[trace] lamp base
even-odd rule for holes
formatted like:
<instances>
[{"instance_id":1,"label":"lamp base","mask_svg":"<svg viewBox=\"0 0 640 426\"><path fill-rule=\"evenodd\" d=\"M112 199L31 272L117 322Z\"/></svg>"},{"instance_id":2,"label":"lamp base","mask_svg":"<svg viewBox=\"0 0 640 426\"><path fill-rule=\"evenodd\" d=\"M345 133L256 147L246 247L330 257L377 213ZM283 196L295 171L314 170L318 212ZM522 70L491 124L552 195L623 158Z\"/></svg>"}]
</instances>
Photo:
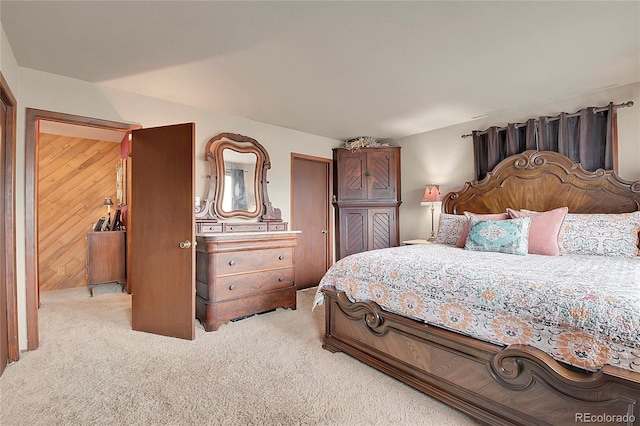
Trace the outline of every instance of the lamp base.
<instances>
[{"instance_id":1,"label":"lamp base","mask_svg":"<svg viewBox=\"0 0 640 426\"><path fill-rule=\"evenodd\" d=\"M431 203L431 235L428 239L427 241L431 242L435 241L436 237L435 231L434 228L434 213L435 209L433 205L433 203Z\"/></svg>"}]
</instances>

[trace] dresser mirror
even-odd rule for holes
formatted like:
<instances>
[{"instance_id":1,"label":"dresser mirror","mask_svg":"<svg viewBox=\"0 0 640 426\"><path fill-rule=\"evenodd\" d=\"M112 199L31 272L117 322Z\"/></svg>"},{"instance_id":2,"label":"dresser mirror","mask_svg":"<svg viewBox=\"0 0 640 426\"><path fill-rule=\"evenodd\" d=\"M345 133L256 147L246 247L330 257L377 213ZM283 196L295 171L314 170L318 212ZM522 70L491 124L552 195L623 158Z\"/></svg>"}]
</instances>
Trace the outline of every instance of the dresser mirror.
<instances>
[{"instance_id":1,"label":"dresser mirror","mask_svg":"<svg viewBox=\"0 0 640 426\"><path fill-rule=\"evenodd\" d=\"M216 197L215 211L218 216L222 218L241 217L254 218L262 213L258 208L261 203L261 195L258 191L258 187L262 180L261 174L262 170L258 165L263 163L262 155L253 144L225 141L216 146L218 158L222 161L215 161L216 169L216 193L220 195Z\"/></svg>"},{"instance_id":2,"label":"dresser mirror","mask_svg":"<svg viewBox=\"0 0 640 426\"><path fill-rule=\"evenodd\" d=\"M272 207L267 194L267 172L270 167L270 160L266 149L254 139L246 136L230 133L222 133L210 139L205 147L205 157L210 166L209 185L208 193L203 203L196 202L196 219L212 221L219 219L255 219L266 222L282 222L280 210Z\"/></svg>"}]
</instances>

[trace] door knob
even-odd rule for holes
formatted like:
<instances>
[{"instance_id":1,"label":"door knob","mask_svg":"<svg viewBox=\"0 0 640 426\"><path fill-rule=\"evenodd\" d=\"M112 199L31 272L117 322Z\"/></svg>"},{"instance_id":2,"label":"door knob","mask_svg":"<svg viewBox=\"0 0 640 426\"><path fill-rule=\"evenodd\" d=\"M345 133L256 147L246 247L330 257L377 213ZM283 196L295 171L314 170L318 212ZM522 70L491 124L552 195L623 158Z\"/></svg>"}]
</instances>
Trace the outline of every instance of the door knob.
<instances>
[{"instance_id":1,"label":"door knob","mask_svg":"<svg viewBox=\"0 0 640 426\"><path fill-rule=\"evenodd\" d=\"M180 248L183 249L189 249L187 248L195 247L197 243L195 242L192 243L191 241L187 240L184 241L179 243Z\"/></svg>"}]
</instances>

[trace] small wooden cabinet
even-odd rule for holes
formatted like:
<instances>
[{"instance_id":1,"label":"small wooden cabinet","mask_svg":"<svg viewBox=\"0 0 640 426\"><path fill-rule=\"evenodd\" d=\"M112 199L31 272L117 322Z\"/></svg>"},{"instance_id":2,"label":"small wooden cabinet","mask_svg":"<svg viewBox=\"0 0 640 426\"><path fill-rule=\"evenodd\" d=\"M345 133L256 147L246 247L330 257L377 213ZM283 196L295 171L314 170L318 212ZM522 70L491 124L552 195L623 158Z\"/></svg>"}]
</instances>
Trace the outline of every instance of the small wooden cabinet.
<instances>
[{"instance_id":1,"label":"small wooden cabinet","mask_svg":"<svg viewBox=\"0 0 640 426\"><path fill-rule=\"evenodd\" d=\"M294 248L297 243L297 231L277 231L275 232L258 232L202 234L197 236L196 257L196 316L202 323L206 331L214 331L231 320L258 313L269 311L280 307L296 309L296 288L294 280Z\"/></svg>"},{"instance_id":2,"label":"small wooden cabinet","mask_svg":"<svg viewBox=\"0 0 640 426\"><path fill-rule=\"evenodd\" d=\"M87 279L90 289L97 285L111 283L119 283L124 287L126 283L125 240L125 231L105 231L101 232L90 232L87 236Z\"/></svg>"},{"instance_id":3,"label":"small wooden cabinet","mask_svg":"<svg viewBox=\"0 0 640 426\"><path fill-rule=\"evenodd\" d=\"M363 148L356 151L350 151L342 148L334 149L334 180L337 233L336 238L338 259L352 254L375 249L399 246L399 225L398 216L400 203L400 147L384 147L382 148Z\"/></svg>"}]
</instances>

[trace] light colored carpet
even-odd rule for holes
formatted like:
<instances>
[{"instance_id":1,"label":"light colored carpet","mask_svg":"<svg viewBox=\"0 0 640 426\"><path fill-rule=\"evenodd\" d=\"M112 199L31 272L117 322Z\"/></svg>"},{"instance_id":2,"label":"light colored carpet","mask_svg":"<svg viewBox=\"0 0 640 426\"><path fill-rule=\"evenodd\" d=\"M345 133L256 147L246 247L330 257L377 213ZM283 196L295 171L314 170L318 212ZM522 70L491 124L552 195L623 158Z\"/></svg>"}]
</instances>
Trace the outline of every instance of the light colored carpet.
<instances>
[{"instance_id":1,"label":"light colored carpet","mask_svg":"<svg viewBox=\"0 0 640 426\"><path fill-rule=\"evenodd\" d=\"M94 296L100 295L102 294L118 292L119 293L123 291L123 288L121 284L116 282L117 283L112 283L96 285L91 287L91 295Z\"/></svg>"},{"instance_id":2,"label":"light colored carpet","mask_svg":"<svg viewBox=\"0 0 640 426\"><path fill-rule=\"evenodd\" d=\"M19 361L8 366L0 380L0 422L3 426L34 425L476 425L475 421L460 413L344 354L333 354L321 348L321 337L324 325L322 308L310 311L315 288L298 292L298 307L296 311L280 309L223 326L219 331L207 333L197 321L196 340L188 341L131 331L130 296L125 293L108 293L94 297L84 288L42 293L42 306L40 310L40 349L22 354Z\"/></svg>"}]
</instances>

